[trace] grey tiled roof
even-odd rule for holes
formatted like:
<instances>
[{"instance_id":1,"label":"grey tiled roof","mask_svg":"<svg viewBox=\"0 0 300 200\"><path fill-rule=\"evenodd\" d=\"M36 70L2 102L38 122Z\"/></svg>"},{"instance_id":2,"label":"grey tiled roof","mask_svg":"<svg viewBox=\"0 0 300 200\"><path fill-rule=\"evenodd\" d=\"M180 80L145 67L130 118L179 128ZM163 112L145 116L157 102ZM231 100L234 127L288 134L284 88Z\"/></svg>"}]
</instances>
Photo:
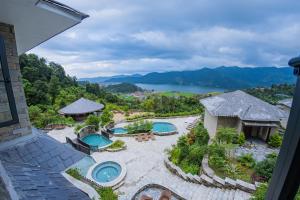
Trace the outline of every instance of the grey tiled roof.
<instances>
[{"instance_id":1,"label":"grey tiled roof","mask_svg":"<svg viewBox=\"0 0 300 200\"><path fill-rule=\"evenodd\" d=\"M257 121L270 121L279 122L283 114L277 107L270 104L261 100L242 91L238 90L237 91L226 93L219 95L207 98L200 100L201 104L202 103L211 115L218 116L238 117L242 120Z\"/></svg>"},{"instance_id":2,"label":"grey tiled roof","mask_svg":"<svg viewBox=\"0 0 300 200\"><path fill-rule=\"evenodd\" d=\"M59 113L64 114L83 114L90 113L101 110L104 108L104 105L84 98L81 98L76 101L65 107L59 110Z\"/></svg>"},{"instance_id":3,"label":"grey tiled roof","mask_svg":"<svg viewBox=\"0 0 300 200\"><path fill-rule=\"evenodd\" d=\"M3 165L17 193L20 200L44 200L48 199L63 200L82 200L89 199L87 195L75 187L58 172L53 172L48 170L41 167L32 166L24 163L20 163L2 162Z\"/></svg>"},{"instance_id":4,"label":"grey tiled roof","mask_svg":"<svg viewBox=\"0 0 300 200\"><path fill-rule=\"evenodd\" d=\"M285 99L278 102L278 104L281 104L286 106L290 108L291 108L293 99L291 98L287 99Z\"/></svg>"},{"instance_id":5,"label":"grey tiled roof","mask_svg":"<svg viewBox=\"0 0 300 200\"><path fill-rule=\"evenodd\" d=\"M86 155L65 144L60 143L46 135L38 132L34 129L36 135L28 141L26 142L1 151L0 154L0 159L7 172L18 195L22 197L21 199L27 200L42 199L84 199L82 200L89 199L87 195L68 182L60 173L68 167L80 160Z\"/></svg>"},{"instance_id":6,"label":"grey tiled roof","mask_svg":"<svg viewBox=\"0 0 300 200\"><path fill-rule=\"evenodd\" d=\"M37 136L32 139L25 144L16 146L5 150L0 152L0 159L6 161L16 161L51 169L53 171L62 171L68 167L81 159L86 155L72 148L71 146L57 142L57 141L45 134L37 133Z\"/></svg>"}]
</instances>

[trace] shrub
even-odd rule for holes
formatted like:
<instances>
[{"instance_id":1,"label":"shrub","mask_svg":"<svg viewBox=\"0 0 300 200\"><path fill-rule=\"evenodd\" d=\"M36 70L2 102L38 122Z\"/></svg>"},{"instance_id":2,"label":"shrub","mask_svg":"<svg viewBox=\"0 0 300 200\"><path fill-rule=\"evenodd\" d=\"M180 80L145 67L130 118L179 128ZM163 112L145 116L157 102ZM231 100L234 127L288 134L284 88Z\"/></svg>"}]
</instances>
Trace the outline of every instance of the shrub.
<instances>
[{"instance_id":1,"label":"shrub","mask_svg":"<svg viewBox=\"0 0 300 200\"><path fill-rule=\"evenodd\" d=\"M176 146L174 146L169 152L171 162L175 164L176 165L178 165L180 163L179 160L180 155L181 151L180 153L180 148Z\"/></svg>"},{"instance_id":2,"label":"shrub","mask_svg":"<svg viewBox=\"0 0 300 200\"><path fill-rule=\"evenodd\" d=\"M179 165L179 166L185 173L198 174L200 169L200 165L199 164L195 164L191 163L186 159L184 159Z\"/></svg>"},{"instance_id":3,"label":"shrub","mask_svg":"<svg viewBox=\"0 0 300 200\"><path fill-rule=\"evenodd\" d=\"M271 178L273 171L274 168L276 163L277 157L275 154L270 154L262 161L258 162L255 168L255 170L256 174L268 180Z\"/></svg>"},{"instance_id":4,"label":"shrub","mask_svg":"<svg viewBox=\"0 0 300 200\"><path fill-rule=\"evenodd\" d=\"M97 193L100 195L100 199L103 200L118 200L118 198L117 194L115 194L112 188L96 188Z\"/></svg>"},{"instance_id":5,"label":"shrub","mask_svg":"<svg viewBox=\"0 0 300 200\"><path fill-rule=\"evenodd\" d=\"M221 170L224 171L226 166L227 166L227 162L224 157L221 157L217 155L211 155L209 158L209 165L213 167Z\"/></svg>"},{"instance_id":6,"label":"shrub","mask_svg":"<svg viewBox=\"0 0 300 200\"><path fill-rule=\"evenodd\" d=\"M216 156L220 157L225 158L225 148L222 146L216 143L212 143L208 148L209 154L211 156Z\"/></svg>"},{"instance_id":7,"label":"shrub","mask_svg":"<svg viewBox=\"0 0 300 200\"><path fill-rule=\"evenodd\" d=\"M114 149L119 149L123 147L124 147L125 143L125 142L121 140L117 140L113 142L109 147L109 148Z\"/></svg>"},{"instance_id":8,"label":"shrub","mask_svg":"<svg viewBox=\"0 0 300 200\"><path fill-rule=\"evenodd\" d=\"M252 154L245 154L240 156L239 156L237 160L242 164L240 165L250 168L254 168L256 163L254 158L253 158Z\"/></svg>"},{"instance_id":9,"label":"shrub","mask_svg":"<svg viewBox=\"0 0 300 200\"><path fill-rule=\"evenodd\" d=\"M197 165L201 165L201 163L205 153L206 153L206 148L207 150L206 146L200 146L196 144L189 146L189 153L186 157L190 164L191 163Z\"/></svg>"},{"instance_id":10,"label":"shrub","mask_svg":"<svg viewBox=\"0 0 300 200\"><path fill-rule=\"evenodd\" d=\"M101 121L101 125L104 126L108 124L113 121L113 115L111 111L107 108L105 109L104 110L100 117Z\"/></svg>"},{"instance_id":11,"label":"shrub","mask_svg":"<svg viewBox=\"0 0 300 200\"><path fill-rule=\"evenodd\" d=\"M79 169L75 168L71 168L69 169L65 172L76 179L80 180L81 179L81 175L79 171Z\"/></svg>"},{"instance_id":12,"label":"shrub","mask_svg":"<svg viewBox=\"0 0 300 200\"><path fill-rule=\"evenodd\" d=\"M204 127L202 123L199 123L193 130L192 128L191 134L192 132L195 136L195 143L199 144L200 145L207 145L209 140L209 136L208 132Z\"/></svg>"},{"instance_id":13,"label":"shrub","mask_svg":"<svg viewBox=\"0 0 300 200\"><path fill-rule=\"evenodd\" d=\"M85 121L85 125L92 125L96 127L96 130L100 129L99 128L100 118L98 116L94 115L89 115Z\"/></svg>"},{"instance_id":14,"label":"shrub","mask_svg":"<svg viewBox=\"0 0 300 200\"><path fill-rule=\"evenodd\" d=\"M141 120L141 121L134 122L133 124L130 124L125 127L127 129L128 133L128 134L132 134L146 132L150 132L152 130L153 124L152 122L148 121Z\"/></svg>"},{"instance_id":15,"label":"shrub","mask_svg":"<svg viewBox=\"0 0 300 200\"><path fill-rule=\"evenodd\" d=\"M225 143L229 144L233 143L234 138L235 138L238 134L236 130L237 129L231 128L227 128L223 127L218 129L216 134L216 138L219 143Z\"/></svg>"},{"instance_id":16,"label":"shrub","mask_svg":"<svg viewBox=\"0 0 300 200\"><path fill-rule=\"evenodd\" d=\"M268 184L267 183L263 183L258 187L257 188L255 192L254 192L251 198L251 200L265 200L266 193L268 188Z\"/></svg>"},{"instance_id":17,"label":"shrub","mask_svg":"<svg viewBox=\"0 0 300 200\"><path fill-rule=\"evenodd\" d=\"M86 125L82 124L77 124L75 127L75 132L77 132Z\"/></svg>"},{"instance_id":18,"label":"shrub","mask_svg":"<svg viewBox=\"0 0 300 200\"><path fill-rule=\"evenodd\" d=\"M276 148L281 146L282 142L282 137L277 133L273 134L270 138L270 139L268 143L269 145Z\"/></svg>"},{"instance_id":19,"label":"shrub","mask_svg":"<svg viewBox=\"0 0 300 200\"><path fill-rule=\"evenodd\" d=\"M237 144L241 145L241 146L245 144L246 138L245 140L245 135L242 131L242 133L240 133L237 139Z\"/></svg>"}]
</instances>

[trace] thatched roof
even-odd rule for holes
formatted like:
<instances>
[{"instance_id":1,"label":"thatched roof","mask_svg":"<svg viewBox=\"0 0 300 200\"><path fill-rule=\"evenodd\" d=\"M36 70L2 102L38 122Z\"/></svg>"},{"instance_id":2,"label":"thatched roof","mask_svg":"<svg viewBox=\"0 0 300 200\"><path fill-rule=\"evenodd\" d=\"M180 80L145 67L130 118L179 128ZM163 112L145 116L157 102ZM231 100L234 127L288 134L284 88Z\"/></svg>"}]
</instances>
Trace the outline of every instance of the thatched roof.
<instances>
[{"instance_id":1,"label":"thatched roof","mask_svg":"<svg viewBox=\"0 0 300 200\"><path fill-rule=\"evenodd\" d=\"M227 93L207 98L200 100L200 102L204 105L208 112L214 116L234 117L238 117L242 120L257 121L274 121L279 122L283 114L277 107L239 90Z\"/></svg>"},{"instance_id":2,"label":"thatched roof","mask_svg":"<svg viewBox=\"0 0 300 200\"><path fill-rule=\"evenodd\" d=\"M102 110L104 107L104 105L84 98L81 98L58 111L60 112L58 113L63 114L71 115L84 114L91 113Z\"/></svg>"}]
</instances>

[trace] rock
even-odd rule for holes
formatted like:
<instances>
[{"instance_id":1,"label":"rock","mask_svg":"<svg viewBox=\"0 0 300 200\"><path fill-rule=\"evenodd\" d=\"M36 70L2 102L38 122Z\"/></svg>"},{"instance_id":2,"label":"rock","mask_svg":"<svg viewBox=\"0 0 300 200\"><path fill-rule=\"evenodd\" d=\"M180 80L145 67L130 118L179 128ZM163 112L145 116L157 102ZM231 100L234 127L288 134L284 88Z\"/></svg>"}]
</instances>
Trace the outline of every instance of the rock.
<instances>
[{"instance_id":1,"label":"rock","mask_svg":"<svg viewBox=\"0 0 300 200\"><path fill-rule=\"evenodd\" d=\"M236 180L237 188L238 188L244 191L249 192L250 192L250 193L255 191L256 189L255 185L250 183L248 183L244 181L238 179Z\"/></svg>"}]
</instances>

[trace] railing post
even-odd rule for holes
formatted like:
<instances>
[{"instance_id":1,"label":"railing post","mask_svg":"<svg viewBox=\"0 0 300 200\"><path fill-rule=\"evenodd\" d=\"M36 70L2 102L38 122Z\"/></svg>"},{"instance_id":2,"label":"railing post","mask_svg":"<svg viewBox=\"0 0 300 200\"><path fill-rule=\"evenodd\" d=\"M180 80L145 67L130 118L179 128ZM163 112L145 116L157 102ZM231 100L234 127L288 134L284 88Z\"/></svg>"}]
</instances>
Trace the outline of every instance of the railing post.
<instances>
[{"instance_id":1,"label":"railing post","mask_svg":"<svg viewBox=\"0 0 300 200\"><path fill-rule=\"evenodd\" d=\"M297 77L297 81L293 99L293 101L287 127L279 155L277 161L270 183L267 193L266 200L293 200L299 188L300 180L300 77L300 57L297 57L290 60L289 63L290 66L294 67L294 73Z\"/></svg>"}]
</instances>

